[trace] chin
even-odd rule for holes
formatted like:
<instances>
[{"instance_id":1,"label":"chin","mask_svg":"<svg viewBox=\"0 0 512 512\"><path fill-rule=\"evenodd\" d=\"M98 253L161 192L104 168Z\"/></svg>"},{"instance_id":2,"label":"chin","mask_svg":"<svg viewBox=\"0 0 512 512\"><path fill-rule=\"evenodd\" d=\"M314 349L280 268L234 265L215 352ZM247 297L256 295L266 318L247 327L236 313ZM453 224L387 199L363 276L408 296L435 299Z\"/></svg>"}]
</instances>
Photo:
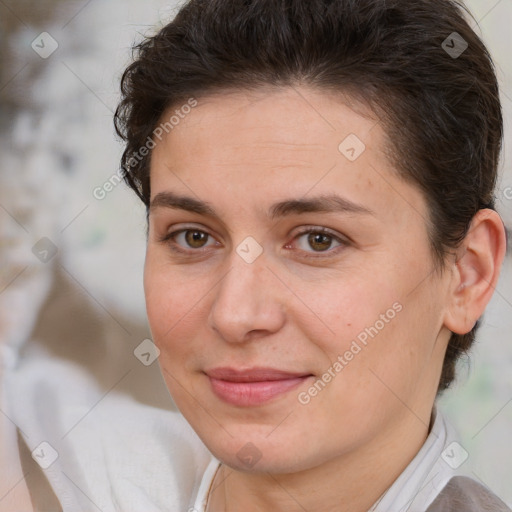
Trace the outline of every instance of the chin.
<instances>
[{"instance_id":1,"label":"chin","mask_svg":"<svg viewBox=\"0 0 512 512\"><path fill-rule=\"evenodd\" d=\"M232 437L224 433L214 438L211 434L204 437L200 435L203 442L214 456L221 462L235 470L250 473L265 473L280 474L293 473L309 469L322 462L313 460L320 454L314 455L313 451L310 457L305 450L304 435L295 440L283 430L280 435L268 435L269 429L267 428L264 434L259 434L248 428L234 436L231 428L226 425L226 430L231 433ZM313 442L309 447L314 451Z\"/></svg>"}]
</instances>

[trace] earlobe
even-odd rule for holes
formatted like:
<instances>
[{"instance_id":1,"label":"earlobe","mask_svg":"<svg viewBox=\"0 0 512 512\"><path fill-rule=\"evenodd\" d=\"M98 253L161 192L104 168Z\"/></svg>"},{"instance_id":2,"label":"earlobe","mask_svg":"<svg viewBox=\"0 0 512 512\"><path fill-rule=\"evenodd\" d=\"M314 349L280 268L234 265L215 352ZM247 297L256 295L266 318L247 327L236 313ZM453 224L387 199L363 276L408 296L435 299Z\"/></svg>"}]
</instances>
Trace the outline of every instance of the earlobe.
<instances>
[{"instance_id":1,"label":"earlobe","mask_svg":"<svg viewBox=\"0 0 512 512\"><path fill-rule=\"evenodd\" d=\"M452 281L449 306L446 312L444 325L453 332L457 334L466 334L472 329L480 317L491 298L497 284L506 249L506 237L503 223L498 213L489 209L482 209L477 212L473 219L469 231L458 249L456 260L453 264Z\"/></svg>"}]
</instances>

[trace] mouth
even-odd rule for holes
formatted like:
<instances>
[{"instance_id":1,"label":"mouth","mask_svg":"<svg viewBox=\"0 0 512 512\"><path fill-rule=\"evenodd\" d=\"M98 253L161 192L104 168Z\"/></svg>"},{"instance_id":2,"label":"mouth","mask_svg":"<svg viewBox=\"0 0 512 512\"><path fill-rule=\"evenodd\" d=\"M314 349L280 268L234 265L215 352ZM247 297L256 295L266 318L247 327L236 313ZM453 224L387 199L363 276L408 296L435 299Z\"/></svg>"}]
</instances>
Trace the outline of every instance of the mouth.
<instances>
[{"instance_id":1,"label":"mouth","mask_svg":"<svg viewBox=\"0 0 512 512\"><path fill-rule=\"evenodd\" d=\"M313 374L283 371L271 368L256 368L241 370L223 367L211 369L205 372L209 379L213 393L221 400L232 405L249 407L259 405L267 402L294 389L307 380Z\"/></svg>"}]
</instances>

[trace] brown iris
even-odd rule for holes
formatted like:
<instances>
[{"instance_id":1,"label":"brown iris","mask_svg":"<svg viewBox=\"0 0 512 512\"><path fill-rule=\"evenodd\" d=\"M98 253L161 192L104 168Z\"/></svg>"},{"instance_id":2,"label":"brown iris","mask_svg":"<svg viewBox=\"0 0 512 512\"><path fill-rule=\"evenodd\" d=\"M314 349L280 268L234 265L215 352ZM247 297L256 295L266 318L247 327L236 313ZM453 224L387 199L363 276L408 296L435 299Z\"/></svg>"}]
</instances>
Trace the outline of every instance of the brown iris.
<instances>
[{"instance_id":1,"label":"brown iris","mask_svg":"<svg viewBox=\"0 0 512 512\"><path fill-rule=\"evenodd\" d=\"M188 230L185 234L185 238L187 243L190 247L197 248L201 248L207 240L208 234L200 231L196 231Z\"/></svg>"},{"instance_id":2,"label":"brown iris","mask_svg":"<svg viewBox=\"0 0 512 512\"><path fill-rule=\"evenodd\" d=\"M308 242L313 249L318 249L319 251L323 251L329 249L331 245L332 241L331 237L327 235L319 233L310 233L308 237Z\"/></svg>"}]
</instances>

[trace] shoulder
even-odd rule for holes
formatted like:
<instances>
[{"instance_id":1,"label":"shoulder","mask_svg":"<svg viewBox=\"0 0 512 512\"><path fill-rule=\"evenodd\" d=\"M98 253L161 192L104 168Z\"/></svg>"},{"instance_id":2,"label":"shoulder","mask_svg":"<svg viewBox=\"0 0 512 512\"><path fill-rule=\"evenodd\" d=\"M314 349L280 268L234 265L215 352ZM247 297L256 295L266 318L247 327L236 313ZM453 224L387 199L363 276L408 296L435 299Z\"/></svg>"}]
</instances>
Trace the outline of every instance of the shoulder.
<instances>
[{"instance_id":1,"label":"shoulder","mask_svg":"<svg viewBox=\"0 0 512 512\"><path fill-rule=\"evenodd\" d=\"M426 512L459 512L463 510L465 512L511 512L511 509L502 501L484 486L472 479L464 476L454 476L449 481L437 497L432 503Z\"/></svg>"}]
</instances>

